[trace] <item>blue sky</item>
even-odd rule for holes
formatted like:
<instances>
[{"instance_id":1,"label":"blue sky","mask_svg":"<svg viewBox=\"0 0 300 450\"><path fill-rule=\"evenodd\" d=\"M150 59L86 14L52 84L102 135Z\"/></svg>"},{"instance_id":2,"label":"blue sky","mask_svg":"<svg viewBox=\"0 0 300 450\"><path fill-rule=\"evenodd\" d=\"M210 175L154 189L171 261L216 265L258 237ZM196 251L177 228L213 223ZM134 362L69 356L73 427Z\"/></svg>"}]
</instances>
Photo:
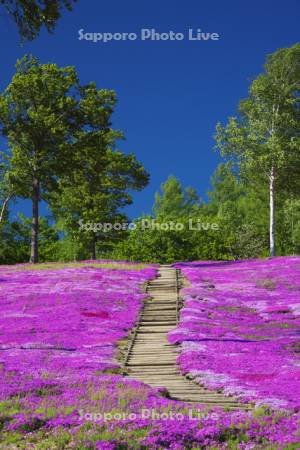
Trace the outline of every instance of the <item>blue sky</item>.
<instances>
[{"instance_id":1,"label":"blue sky","mask_svg":"<svg viewBox=\"0 0 300 450\"><path fill-rule=\"evenodd\" d=\"M210 178L220 159L212 149L214 145L213 136L216 122L225 122L227 117L235 114L238 101L247 95L248 84L261 71L266 55L281 47L289 46L299 41L300 5L298 0L254 0L247 2L240 0L162 0L112 0L108 2L100 0L79 0L72 13L65 13L53 34L43 32L34 42L21 44L14 24L1 9L0 21L1 31L1 63L0 90L4 89L13 75L15 60L27 53L35 54L42 62L54 62L61 66L70 65L76 66L82 82L96 81L98 87L116 90L119 101L113 119L113 126L123 130L127 138L119 147L126 152L133 152L151 174L151 183L145 190L134 195L134 204L127 210L131 217L151 211L154 193L170 174L177 176L184 185L191 185L204 197L209 187ZM87 32L130 32L139 34L142 28L153 28L158 32L176 31L187 35L189 28L219 33L219 41L190 41L186 38L181 41L119 41L94 43L78 39L78 30L83 28ZM28 202L20 202L13 211L30 212Z\"/></svg>"}]
</instances>

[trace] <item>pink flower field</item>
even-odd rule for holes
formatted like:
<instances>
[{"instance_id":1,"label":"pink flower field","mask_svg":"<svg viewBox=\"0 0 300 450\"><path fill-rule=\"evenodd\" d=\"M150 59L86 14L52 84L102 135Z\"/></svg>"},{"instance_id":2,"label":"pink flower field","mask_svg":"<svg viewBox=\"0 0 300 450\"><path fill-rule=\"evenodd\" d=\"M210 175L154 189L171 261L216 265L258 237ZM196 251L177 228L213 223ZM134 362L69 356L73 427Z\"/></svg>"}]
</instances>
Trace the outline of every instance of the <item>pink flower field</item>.
<instances>
[{"instance_id":1,"label":"pink flower field","mask_svg":"<svg viewBox=\"0 0 300 450\"><path fill-rule=\"evenodd\" d=\"M72 412L77 401L87 390L88 385L100 385L96 375L106 370L119 367L116 357L116 344L125 337L136 321L143 295L140 290L141 284L155 276L155 269L151 267L135 270L130 266L123 265L123 271L112 268L100 268L95 265L78 265L61 268L41 266L39 270L26 266L2 267L0 271L0 300L1 304L0 321L1 336L0 355L1 370L0 389L1 400L21 397L24 405L32 410L40 404L43 397L57 399L56 406L60 405L64 411L64 418L68 421L68 408Z\"/></svg>"},{"instance_id":2,"label":"pink flower field","mask_svg":"<svg viewBox=\"0 0 300 450\"><path fill-rule=\"evenodd\" d=\"M222 389L227 395L234 394L244 401L251 401L272 407L298 411L300 407L300 257L280 257L276 259L227 262L201 262L177 264L191 285L184 289L185 304L181 314L180 325L168 335L170 342L181 344L181 352L178 362L183 373L188 374L197 382L215 390Z\"/></svg>"},{"instance_id":3,"label":"pink flower field","mask_svg":"<svg viewBox=\"0 0 300 450\"><path fill-rule=\"evenodd\" d=\"M100 268L95 265L78 265L62 268L44 268L42 264L39 269L28 270L30 266L1 267L0 272L0 300L1 304L0 321L1 338L0 351L1 365L0 398L5 400L9 396L38 391L50 386L56 390L66 390L72 382L86 382L95 372L119 367L115 358L117 342L125 337L136 321L143 295L140 290L141 284L155 276L155 268L147 267L137 270L132 270L131 266L124 265L122 270L111 268Z\"/></svg>"},{"instance_id":4,"label":"pink flower field","mask_svg":"<svg viewBox=\"0 0 300 450\"><path fill-rule=\"evenodd\" d=\"M98 261L76 264L53 264L5 266L0 267L0 393L0 450L31 449L129 450L262 449L295 450L300 448L298 403L297 364L297 324L299 285L299 258L271 260L231 263L201 263L179 264L192 285L185 289L186 303L182 311L179 327L170 334L170 340L182 345L179 361L182 370L195 376L196 380L211 387L238 394L245 400L252 400L277 407L272 410L261 407L252 413L240 410L230 412L197 404L192 405L169 399L164 389L154 389L125 375L118 353L124 340L136 322L144 296L142 284L156 276L156 266Z\"/></svg>"}]
</instances>

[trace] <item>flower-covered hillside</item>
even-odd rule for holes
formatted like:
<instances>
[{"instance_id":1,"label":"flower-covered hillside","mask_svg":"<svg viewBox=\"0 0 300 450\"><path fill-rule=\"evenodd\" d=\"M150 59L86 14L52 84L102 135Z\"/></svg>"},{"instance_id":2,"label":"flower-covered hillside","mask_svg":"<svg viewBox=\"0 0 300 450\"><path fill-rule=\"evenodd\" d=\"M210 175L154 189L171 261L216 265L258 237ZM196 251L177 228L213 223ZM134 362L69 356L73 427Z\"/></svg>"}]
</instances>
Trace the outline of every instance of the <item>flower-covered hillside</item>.
<instances>
[{"instance_id":1,"label":"flower-covered hillside","mask_svg":"<svg viewBox=\"0 0 300 450\"><path fill-rule=\"evenodd\" d=\"M1 371L0 426L0 448L5 450L22 449L34 449L145 450L228 449L294 449L299 448L299 414L267 411L262 408L254 412L238 411L227 412L219 409L207 410L204 405L188 404L166 398L165 392L119 374L104 373L118 370L118 363L116 358L117 346L135 322L142 303L141 284L155 276L156 267L125 264L88 262L81 264L52 264L36 266L23 265L0 268L0 367Z\"/></svg>"},{"instance_id":2,"label":"flower-covered hillside","mask_svg":"<svg viewBox=\"0 0 300 450\"><path fill-rule=\"evenodd\" d=\"M143 296L140 286L147 280L155 276L155 268L143 266L103 264L43 265L33 268L29 265L3 266L0 270L0 366L1 373L0 384L0 395L2 399L15 395L27 396L49 388L53 391L66 392L71 384L87 382L93 374L118 365L115 359L117 342L125 337L137 318Z\"/></svg>"},{"instance_id":3,"label":"flower-covered hillside","mask_svg":"<svg viewBox=\"0 0 300 450\"><path fill-rule=\"evenodd\" d=\"M212 389L223 389L225 393L238 395L242 399L277 407L299 409L300 403L300 257L284 257L265 260L222 262L201 262L177 264L191 285L184 289L185 304L181 314L180 324L169 336L170 343L180 343L182 349L178 362L183 373L189 373L197 381Z\"/></svg>"}]
</instances>

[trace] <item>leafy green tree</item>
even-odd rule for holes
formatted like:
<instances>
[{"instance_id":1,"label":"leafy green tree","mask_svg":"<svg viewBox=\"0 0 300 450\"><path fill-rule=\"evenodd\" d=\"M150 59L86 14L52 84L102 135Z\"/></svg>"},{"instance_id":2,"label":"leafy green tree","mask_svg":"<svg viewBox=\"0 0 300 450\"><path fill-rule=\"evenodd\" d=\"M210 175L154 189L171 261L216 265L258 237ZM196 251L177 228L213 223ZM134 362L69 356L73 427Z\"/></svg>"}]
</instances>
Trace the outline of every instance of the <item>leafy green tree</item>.
<instances>
[{"instance_id":1,"label":"leafy green tree","mask_svg":"<svg viewBox=\"0 0 300 450\"><path fill-rule=\"evenodd\" d=\"M288 176L291 170L300 175L300 111L299 106L300 84L300 43L289 48L279 50L268 57L265 66L265 71L250 85L249 97L241 102L239 108L240 116L236 118L231 118L225 128L218 124L216 138L218 147L224 156L230 156L237 160L242 171L254 174L258 172L269 182L269 223L270 255L275 256L275 201L280 185Z\"/></svg>"},{"instance_id":2,"label":"leafy green tree","mask_svg":"<svg viewBox=\"0 0 300 450\"><path fill-rule=\"evenodd\" d=\"M153 208L154 215L158 218L159 217L167 219L176 219L193 213L200 206L201 202L195 190L190 187L183 189L179 180L173 176L169 176L167 180L161 186L161 193L155 193L155 202Z\"/></svg>"},{"instance_id":3,"label":"leafy green tree","mask_svg":"<svg viewBox=\"0 0 300 450\"><path fill-rule=\"evenodd\" d=\"M246 222L239 225L239 226L235 231L235 237L232 244L231 250L231 254L234 259L247 259L256 258L260 257L264 255L264 250L266 242L264 238L258 231L256 223L254 222L250 223Z\"/></svg>"},{"instance_id":4,"label":"leafy green tree","mask_svg":"<svg viewBox=\"0 0 300 450\"><path fill-rule=\"evenodd\" d=\"M192 248L188 241L186 241L187 231L165 230L148 225L154 220L152 216L144 216L139 218L134 222L135 228L129 231L127 239L123 240L114 248L113 257L117 259L124 259L134 261L161 263L170 263L179 260L187 260L188 254L192 259ZM162 222L156 222L157 224Z\"/></svg>"},{"instance_id":5,"label":"leafy green tree","mask_svg":"<svg viewBox=\"0 0 300 450\"><path fill-rule=\"evenodd\" d=\"M222 239L222 235L209 227L216 222L216 217L206 211L205 206L201 202L195 190L190 188L184 189L176 178L172 176L161 186L161 193L155 195L155 202L153 207L154 215L143 216L136 220L134 229L130 230L127 238L117 245L114 250L113 256L118 259L140 260L146 262L170 263L176 261L189 261L204 258L218 259L229 257ZM203 224L207 228L197 229L197 223Z\"/></svg>"},{"instance_id":6,"label":"leafy green tree","mask_svg":"<svg viewBox=\"0 0 300 450\"><path fill-rule=\"evenodd\" d=\"M57 261L68 262L75 262L81 260L85 260L89 259L90 253L89 248L88 250L87 243L81 239L77 239L77 236L74 236L70 233L65 235L59 240L58 244L57 257Z\"/></svg>"},{"instance_id":7,"label":"leafy green tree","mask_svg":"<svg viewBox=\"0 0 300 450\"><path fill-rule=\"evenodd\" d=\"M54 196L50 203L59 228L68 236L72 236L73 241L79 243L85 243L85 248L89 250L91 259L97 259L97 248L102 251L107 251L119 240L126 237L128 218L120 210L123 206L131 204L132 198L129 191L142 189L148 183L148 176L146 172L133 156L109 151L110 157L106 164L97 172L91 173L87 178L78 177L76 183L61 186L61 190ZM115 157L119 160L119 164L115 164ZM121 230L118 224L125 225ZM109 170L114 166L113 171ZM95 161L91 161L93 166Z\"/></svg>"},{"instance_id":8,"label":"leafy green tree","mask_svg":"<svg viewBox=\"0 0 300 450\"><path fill-rule=\"evenodd\" d=\"M255 257L264 256L267 244L266 237L266 230L268 218L266 212L266 191L259 177L248 180L244 177L242 179L236 166L231 163L220 164L213 175L211 183L213 188L208 194L209 202L205 206L206 211L217 216L217 221L220 225L220 231L226 252L230 259Z\"/></svg>"},{"instance_id":9,"label":"leafy green tree","mask_svg":"<svg viewBox=\"0 0 300 450\"><path fill-rule=\"evenodd\" d=\"M218 213L221 205L223 205L227 202L236 203L245 193L245 188L242 183L239 179L234 167L231 162L220 164L216 169L211 179L211 183L212 189L207 193L209 201L207 207L208 205L208 211L218 215Z\"/></svg>"},{"instance_id":10,"label":"leafy green tree","mask_svg":"<svg viewBox=\"0 0 300 450\"><path fill-rule=\"evenodd\" d=\"M3 134L7 139L10 150L10 175L14 182L14 188L17 196L32 199L32 219L31 262L38 262L38 231L39 203L41 199L48 200L55 192L60 190L60 180L66 180L68 175L73 182L72 173L84 172L89 176L87 167L89 162L99 151L98 164L100 156L108 157L106 150L121 134L110 129L110 118L116 101L115 92L107 90L98 90L93 82L84 86L80 85L75 69L71 67L60 68L54 64L40 64L36 58L26 56L17 63L17 70L10 84L0 97L0 122Z\"/></svg>"},{"instance_id":11,"label":"leafy green tree","mask_svg":"<svg viewBox=\"0 0 300 450\"><path fill-rule=\"evenodd\" d=\"M20 214L19 214L17 218L11 221L6 220L1 226L1 232L2 238L0 242L0 264L14 264L28 261L30 252L31 230L31 220ZM40 259L42 262L49 261L55 261L59 255L59 235L53 226L49 222L47 218L42 217L39 219L40 227L40 245L41 243Z\"/></svg>"},{"instance_id":12,"label":"leafy green tree","mask_svg":"<svg viewBox=\"0 0 300 450\"><path fill-rule=\"evenodd\" d=\"M17 62L17 70L11 82L0 97L0 121L2 133L7 139L10 150L10 175L14 180L14 188L17 196L32 199L32 229L31 262L38 262L38 229L39 203L44 194L50 189L55 187L57 178L68 165L68 159L67 144L71 139L74 126L74 109L76 105L76 101L71 91L77 86L77 77L74 68L59 68L53 64L39 65L37 59L27 56Z\"/></svg>"},{"instance_id":13,"label":"leafy green tree","mask_svg":"<svg viewBox=\"0 0 300 450\"><path fill-rule=\"evenodd\" d=\"M280 225L282 248L282 253L289 254L300 254L300 199L297 198L286 199L281 210L281 221Z\"/></svg>"},{"instance_id":14,"label":"leafy green tree","mask_svg":"<svg viewBox=\"0 0 300 450\"><path fill-rule=\"evenodd\" d=\"M103 250L122 238L122 230L114 228L115 224L120 224L128 222L127 217L120 212L121 208L132 203L131 191L135 190L139 191L147 185L149 177L143 166L137 160L133 154L124 154L114 148L116 139L121 137L121 133L106 129L104 135L100 135L98 141L93 140L80 147L81 151L77 153L78 161L70 177L62 177L59 183L59 189L51 197L50 203L55 216L61 226L62 230L72 235L76 241L85 241L90 251L91 259L97 259L97 246ZM105 231L99 226L104 223L111 224L112 228Z\"/></svg>"},{"instance_id":15,"label":"leafy green tree","mask_svg":"<svg viewBox=\"0 0 300 450\"><path fill-rule=\"evenodd\" d=\"M76 0L0 0L0 4L4 6L6 10L13 18L18 28L21 38L27 40L32 40L38 36L42 27L46 28L48 32L53 32L57 22L61 16L63 8L71 11Z\"/></svg>"}]
</instances>

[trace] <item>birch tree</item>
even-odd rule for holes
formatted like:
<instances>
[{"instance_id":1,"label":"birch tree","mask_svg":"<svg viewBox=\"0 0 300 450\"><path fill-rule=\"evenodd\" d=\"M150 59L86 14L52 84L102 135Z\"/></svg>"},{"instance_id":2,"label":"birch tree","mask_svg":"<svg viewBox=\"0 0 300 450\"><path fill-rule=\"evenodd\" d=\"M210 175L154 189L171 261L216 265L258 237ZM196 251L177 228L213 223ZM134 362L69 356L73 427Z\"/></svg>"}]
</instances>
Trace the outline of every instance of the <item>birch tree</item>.
<instances>
[{"instance_id":1,"label":"birch tree","mask_svg":"<svg viewBox=\"0 0 300 450\"><path fill-rule=\"evenodd\" d=\"M276 256L276 199L278 191L285 188L285 180L289 179L292 172L294 177L300 174L300 44L296 44L290 48L280 49L267 57L264 72L255 79L250 86L248 98L240 102L239 109L239 116L230 118L226 127L218 124L216 137L217 147L223 156L232 157L240 166L241 171L248 174L259 173L263 179L267 181L269 186L269 228L270 256Z\"/></svg>"},{"instance_id":2,"label":"birch tree","mask_svg":"<svg viewBox=\"0 0 300 450\"><path fill-rule=\"evenodd\" d=\"M15 189L11 175L9 169L9 165L6 156L4 152L0 152L0 226L2 222L3 223L7 215L8 207L9 203L15 195Z\"/></svg>"}]
</instances>

